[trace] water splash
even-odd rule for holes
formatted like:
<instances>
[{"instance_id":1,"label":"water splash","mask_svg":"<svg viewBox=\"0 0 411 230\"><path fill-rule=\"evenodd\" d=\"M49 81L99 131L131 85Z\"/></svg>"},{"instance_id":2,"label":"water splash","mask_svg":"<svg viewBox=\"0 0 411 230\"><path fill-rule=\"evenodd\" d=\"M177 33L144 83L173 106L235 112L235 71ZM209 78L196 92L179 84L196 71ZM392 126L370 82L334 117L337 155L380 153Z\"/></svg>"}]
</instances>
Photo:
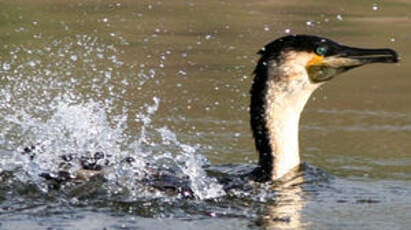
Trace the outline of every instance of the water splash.
<instances>
[{"instance_id":1,"label":"water splash","mask_svg":"<svg viewBox=\"0 0 411 230\"><path fill-rule=\"evenodd\" d=\"M149 102L140 107L131 109L133 102L127 101L128 87L142 88L149 81L156 78L156 69L134 71L134 65L126 64L121 58L123 51L114 45L107 45L95 37L87 35L78 35L71 38L51 41L38 49L25 46L5 47L9 54L0 61L0 79L3 85L0 91L0 150L6 152L0 156L0 169L10 171L21 167L24 173L16 180L33 182L44 192L48 191L47 183L39 175L46 172L52 175L58 174L63 165L70 174L84 168L79 159L91 157L98 153L103 154L107 167L101 173L108 182L104 185L108 193L115 195L127 191L129 199L151 198L168 195L141 182L158 180L159 176L169 175L178 180L186 181L194 196L200 199L208 199L224 195L222 188L214 179L208 177L202 167L207 161L197 153L197 147L179 142L176 134L166 127L157 127L153 119L160 105L160 98L153 96L153 102ZM140 133L136 134L128 131L130 122L140 124ZM68 163L63 159L67 158L74 159ZM30 156L21 153L30 152Z\"/></svg>"},{"instance_id":2,"label":"water splash","mask_svg":"<svg viewBox=\"0 0 411 230\"><path fill-rule=\"evenodd\" d=\"M163 143L168 145L172 144L179 148L179 153L176 158L177 162L181 163L182 170L185 174L189 176L191 184L191 188L196 196L197 196L201 199L209 199L225 195L222 185L218 184L214 178L209 178L203 168L208 162L203 156L199 155L195 155L196 149L189 145L183 144L178 141L176 135L166 127L163 127L156 130L161 134Z\"/></svg>"}]
</instances>

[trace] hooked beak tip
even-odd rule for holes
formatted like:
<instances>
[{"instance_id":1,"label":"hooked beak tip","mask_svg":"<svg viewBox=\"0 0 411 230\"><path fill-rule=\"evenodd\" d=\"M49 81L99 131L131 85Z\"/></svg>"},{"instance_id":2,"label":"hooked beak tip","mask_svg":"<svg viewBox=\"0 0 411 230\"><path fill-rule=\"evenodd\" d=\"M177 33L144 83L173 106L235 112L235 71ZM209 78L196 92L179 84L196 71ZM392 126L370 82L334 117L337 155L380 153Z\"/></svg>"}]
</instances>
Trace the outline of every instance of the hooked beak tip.
<instances>
[{"instance_id":1,"label":"hooked beak tip","mask_svg":"<svg viewBox=\"0 0 411 230\"><path fill-rule=\"evenodd\" d=\"M399 62L399 58L397 52L391 49L366 49L356 48L346 47L346 48L343 53L343 56L360 61L362 64L373 63L395 63Z\"/></svg>"}]
</instances>

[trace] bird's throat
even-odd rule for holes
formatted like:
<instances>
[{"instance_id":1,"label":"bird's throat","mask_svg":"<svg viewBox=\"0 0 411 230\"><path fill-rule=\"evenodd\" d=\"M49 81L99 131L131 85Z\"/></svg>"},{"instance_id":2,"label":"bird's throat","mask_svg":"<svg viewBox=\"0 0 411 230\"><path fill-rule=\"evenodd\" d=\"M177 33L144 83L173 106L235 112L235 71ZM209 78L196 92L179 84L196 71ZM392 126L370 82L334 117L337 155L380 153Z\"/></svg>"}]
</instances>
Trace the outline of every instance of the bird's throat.
<instances>
[{"instance_id":1,"label":"bird's throat","mask_svg":"<svg viewBox=\"0 0 411 230\"><path fill-rule=\"evenodd\" d=\"M295 107L293 102L291 106L283 95L282 96L274 86L269 86L267 91L266 100L265 120L268 133L268 142L271 148L272 166L271 179L274 180L281 178L288 172L300 164L298 135L300 112Z\"/></svg>"},{"instance_id":2,"label":"bird's throat","mask_svg":"<svg viewBox=\"0 0 411 230\"><path fill-rule=\"evenodd\" d=\"M304 78L297 78L281 79L276 76L278 72L268 71L258 77L258 71L256 71L256 77L253 85L250 111L251 117L251 123L256 143L256 147L260 154L259 165L263 176L273 180L278 180L289 172L295 170L300 165L299 142L299 120L304 107L310 96L318 86L313 84ZM261 94L252 94L258 92ZM258 98L262 99L260 102Z\"/></svg>"},{"instance_id":3,"label":"bird's throat","mask_svg":"<svg viewBox=\"0 0 411 230\"><path fill-rule=\"evenodd\" d=\"M310 83L299 80L289 80L294 82L288 82L285 86L273 80L267 82L267 90L265 98L265 119L268 132L269 143L272 153L272 166L271 179L276 180L282 177L300 165L299 142L299 126L300 116L308 99L316 87Z\"/></svg>"}]
</instances>

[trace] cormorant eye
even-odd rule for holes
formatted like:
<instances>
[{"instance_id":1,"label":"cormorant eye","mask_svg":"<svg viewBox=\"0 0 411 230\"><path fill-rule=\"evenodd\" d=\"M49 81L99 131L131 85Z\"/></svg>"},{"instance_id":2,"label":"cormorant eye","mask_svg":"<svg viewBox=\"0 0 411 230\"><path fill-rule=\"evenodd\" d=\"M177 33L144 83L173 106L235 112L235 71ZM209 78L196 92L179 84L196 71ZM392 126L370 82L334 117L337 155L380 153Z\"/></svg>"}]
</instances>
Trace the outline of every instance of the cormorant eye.
<instances>
[{"instance_id":1,"label":"cormorant eye","mask_svg":"<svg viewBox=\"0 0 411 230\"><path fill-rule=\"evenodd\" d=\"M318 49L317 47L315 51L316 53L317 54L321 56L324 56L327 50L327 48L325 47L318 47Z\"/></svg>"}]
</instances>

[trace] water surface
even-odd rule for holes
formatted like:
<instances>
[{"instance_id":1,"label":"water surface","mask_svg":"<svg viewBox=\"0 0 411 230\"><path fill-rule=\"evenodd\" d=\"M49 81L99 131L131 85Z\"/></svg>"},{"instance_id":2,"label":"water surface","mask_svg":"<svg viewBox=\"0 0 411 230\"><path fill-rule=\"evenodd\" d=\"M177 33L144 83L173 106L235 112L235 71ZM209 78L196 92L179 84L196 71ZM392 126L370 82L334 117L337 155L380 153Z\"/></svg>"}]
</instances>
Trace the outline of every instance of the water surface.
<instances>
[{"instance_id":1,"label":"water surface","mask_svg":"<svg viewBox=\"0 0 411 230\"><path fill-rule=\"evenodd\" d=\"M411 90L410 72L411 4L407 1L318 1L142 1L19 1L0 1L0 167L0 229L13 229L271 229L406 229L410 224L411 198ZM399 51L401 62L393 65L376 64L353 70L338 77L315 93L303 113L300 136L302 158L307 164L307 170L281 185L251 183L228 191L202 168L208 165L237 164L213 169L233 175L237 172L250 169L257 159L249 126L248 106L252 72L258 57L255 53L265 44L279 37L295 33L314 34L353 46L372 48L391 48ZM38 174L44 171L55 172L63 154L91 154L102 150L111 162L119 162L112 171L85 184L69 184L58 189L51 189ZM195 197L187 199L183 194L170 194L144 186L140 182L151 175L146 164L151 164L154 170L170 170L189 181ZM40 146L34 162L20 154L27 145ZM132 156L137 160L131 165L119 164L126 156Z\"/></svg>"}]
</instances>

